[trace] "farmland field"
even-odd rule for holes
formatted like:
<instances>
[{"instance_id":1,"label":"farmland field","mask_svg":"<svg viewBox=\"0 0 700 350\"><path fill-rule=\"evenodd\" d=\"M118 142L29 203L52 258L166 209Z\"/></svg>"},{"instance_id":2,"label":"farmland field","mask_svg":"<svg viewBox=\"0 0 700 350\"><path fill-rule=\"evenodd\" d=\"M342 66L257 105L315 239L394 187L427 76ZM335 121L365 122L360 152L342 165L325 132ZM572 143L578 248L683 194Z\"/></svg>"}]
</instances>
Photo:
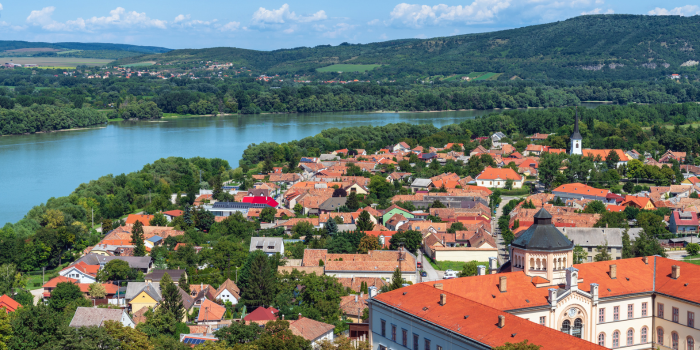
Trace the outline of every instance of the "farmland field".
<instances>
[{"instance_id":1,"label":"farmland field","mask_svg":"<svg viewBox=\"0 0 700 350\"><path fill-rule=\"evenodd\" d=\"M503 73L489 73L491 72L484 74L473 80L480 80L478 81L489 80L494 80L498 78Z\"/></svg>"},{"instance_id":2,"label":"farmland field","mask_svg":"<svg viewBox=\"0 0 700 350\"><path fill-rule=\"evenodd\" d=\"M45 67L69 67L73 68L79 65L96 66L101 66L113 61L109 59L82 58L76 57L0 57L0 63L9 63L10 62L18 64L34 64Z\"/></svg>"},{"instance_id":3,"label":"farmland field","mask_svg":"<svg viewBox=\"0 0 700 350\"><path fill-rule=\"evenodd\" d=\"M122 67L144 67L153 65L157 62L151 61L147 61L145 62L141 62L130 64L120 66Z\"/></svg>"},{"instance_id":4,"label":"farmland field","mask_svg":"<svg viewBox=\"0 0 700 350\"><path fill-rule=\"evenodd\" d=\"M30 52L55 52L60 51L59 49L51 48L24 48L20 49L6 50L5 52L17 53Z\"/></svg>"},{"instance_id":5,"label":"farmland field","mask_svg":"<svg viewBox=\"0 0 700 350\"><path fill-rule=\"evenodd\" d=\"M373 69L382 65L376 64L362 65L358 64L356 65L350 64L337 64L329 66L316 69L319 72L339 72L337 71L346 72L365 72Z\"/></svg>"}]
</instances>

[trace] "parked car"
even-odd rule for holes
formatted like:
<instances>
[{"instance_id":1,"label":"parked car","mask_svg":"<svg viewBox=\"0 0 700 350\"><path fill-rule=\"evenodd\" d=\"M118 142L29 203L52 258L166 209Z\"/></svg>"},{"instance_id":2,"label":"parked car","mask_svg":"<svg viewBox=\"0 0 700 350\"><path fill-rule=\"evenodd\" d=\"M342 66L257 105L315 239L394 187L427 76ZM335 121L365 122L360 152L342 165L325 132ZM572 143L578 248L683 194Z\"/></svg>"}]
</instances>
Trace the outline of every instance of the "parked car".
<instances>
[{"instance_id":1,"label":"parked car","mask_svg":"<svg viewBox=\"0 0 700 350\"><path fill-rule=\"evenodd\" d=\"M417 262L417 268L421 269L422 268L422 264L419 260L419 262Z\"/></svg>"},{"instance_id":2,"label":"parked car","mask_svg":"<svg viewBox=\"0 0 700 350\"><path fill-rule=\"evenodd\" d=\"M423 277L427 277L427 272L425 271L421 271L421 276Z\"/></svg>"},{"instance_id":3,"label":"parked car","mask_svg":"<svg viewBox=\"0 0 700 350\"><path fill-rule=\"evenodd\" d=\"M443 279L452 279L457 277L457 272L453 270L449 269L447 270L446 270L444 274Z\"/></svg>"}]
</instances>

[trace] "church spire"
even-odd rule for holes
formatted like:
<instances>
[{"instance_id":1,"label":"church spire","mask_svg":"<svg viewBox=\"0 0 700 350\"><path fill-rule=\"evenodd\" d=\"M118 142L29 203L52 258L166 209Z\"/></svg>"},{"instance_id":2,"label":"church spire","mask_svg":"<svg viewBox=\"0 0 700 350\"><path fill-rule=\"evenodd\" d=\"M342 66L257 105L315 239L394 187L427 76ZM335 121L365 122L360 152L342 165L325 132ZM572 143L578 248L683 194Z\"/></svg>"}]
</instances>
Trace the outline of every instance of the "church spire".
<instances>
[{"instance_id":1,"label":"church spire","mask_svg":"<svg viewBox=\"0 0 700 350\"><path fill-rule=\"evenodd\" d=\"M580 140L582 139L581 135L579 131L579 119L578 110L576 106L575 124L572 136L571 135L571 139Z\"/></svg>"}]
</instances>

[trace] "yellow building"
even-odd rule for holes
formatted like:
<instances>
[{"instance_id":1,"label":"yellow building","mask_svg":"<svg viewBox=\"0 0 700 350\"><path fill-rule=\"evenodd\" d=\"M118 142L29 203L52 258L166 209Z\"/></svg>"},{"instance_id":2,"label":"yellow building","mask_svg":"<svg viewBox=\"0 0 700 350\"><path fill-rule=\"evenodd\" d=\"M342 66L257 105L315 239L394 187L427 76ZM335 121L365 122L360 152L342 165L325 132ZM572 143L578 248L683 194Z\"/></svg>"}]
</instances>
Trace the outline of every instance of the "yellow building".
<instances>
[{"instance_id":1,"label":"yellow building","mask_svg":"<svg viewBox=\"0 0 700 350\"><path fill-rule=\"evenodd\" d=\"M125 295L128 304L131 308L131 312L135 313L143 308L151 307L151 308L155 309L162 299L160 288L160 283L156 282L129 282Z\"/></svg>"}]
</instances>

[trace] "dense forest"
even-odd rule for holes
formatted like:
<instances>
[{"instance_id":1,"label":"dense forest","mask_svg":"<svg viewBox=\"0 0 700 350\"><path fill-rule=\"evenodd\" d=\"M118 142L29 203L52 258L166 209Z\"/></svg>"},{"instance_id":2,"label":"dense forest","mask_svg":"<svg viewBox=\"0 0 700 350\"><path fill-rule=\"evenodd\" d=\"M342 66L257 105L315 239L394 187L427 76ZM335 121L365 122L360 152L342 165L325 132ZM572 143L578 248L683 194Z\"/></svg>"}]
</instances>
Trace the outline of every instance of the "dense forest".
<instances>
[{"instance_id":1,"label":"dense forest","mask_svg":"<svg viewBox=\"0 0 700 350\"><path fill-rule=\"evenodd\" d=\"M52 43L44 42L34 42L7 40L0 40L0 51L24 49L33 49L46 48L62 50L74 50L97 51L101 50L118 51L125 51L145 53L162 53L170 51L170 49L160 47L148 46L144 46L125 44L97 43L63 42Z\"/></svg>"},{"instance_id":2,"label":"dense forest","mask_svg":"<svg viewBox=\"0 0 700 350\"><path fill-rule=\"evenodd\" d=\"M325 45L268 51L259 51L223 47L195 50L174 50L166 53L121 59L120 64L151 60L163 63L208 60L233 63L237 66L245 66L256 71L272 74L313 73L318 68L338 63L383 65L367 73L370 78L389 76L399 78L407 76L463 74L487 71L505 73L501 78L506 79L516 76L525 79L638 79L664 76L680 72L695 74L698 66L681 67L685 62L700 61L700 56L695 49L700 46L700 17L621 15L587 15L551 23L495 32L422 39L408 39L366 44L343 44L336 46Z\"/></svg>"}]
</instances>

